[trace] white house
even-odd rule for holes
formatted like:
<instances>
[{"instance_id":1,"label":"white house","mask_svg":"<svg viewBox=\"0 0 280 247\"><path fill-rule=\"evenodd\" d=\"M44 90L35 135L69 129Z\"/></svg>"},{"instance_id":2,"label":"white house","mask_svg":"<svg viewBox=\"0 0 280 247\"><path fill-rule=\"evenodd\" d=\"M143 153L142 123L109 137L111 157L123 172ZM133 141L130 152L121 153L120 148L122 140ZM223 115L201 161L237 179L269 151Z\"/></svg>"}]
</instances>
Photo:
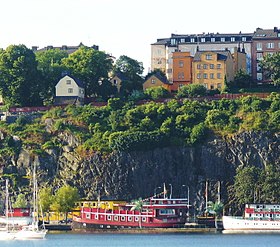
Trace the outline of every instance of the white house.
<instances>
[{"instance_id":1,"label":"white house","mask_svg":"<svg viewBox=\"0 0 280 247\"><path fill-rule=\"evenodd\" d=\"M59 81L56 85L56 92L55 103L56 105L69 104L79 104L79 105L84 103L85 94L84 83L70 75L64 75Z\"/></svg>"}]
</instances>

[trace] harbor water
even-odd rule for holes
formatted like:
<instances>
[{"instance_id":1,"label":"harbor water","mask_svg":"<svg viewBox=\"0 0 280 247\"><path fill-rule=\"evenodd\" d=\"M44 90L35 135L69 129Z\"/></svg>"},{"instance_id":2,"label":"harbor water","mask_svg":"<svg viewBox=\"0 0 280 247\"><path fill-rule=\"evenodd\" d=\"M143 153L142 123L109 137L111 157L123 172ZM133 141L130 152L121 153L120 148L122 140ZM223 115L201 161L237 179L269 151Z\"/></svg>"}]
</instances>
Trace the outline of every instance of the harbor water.
<instances>
[{"instance_id":1,"label":"harbor water","mask_svg":"<svg viewBox=\"0 0 280 247\"><path fill-rule=\"evenodd\" d=\"M184 247L188 246L195 247L240 247L244 246L248 247L252 246L253 247L278 247L280 242L280 234L233 234L211 233L197 233L163 234L105 234L107 233L99 234L92 233L90 234L82 234L72 233L48 233L45 240L20 240L0 241L0 246L6 247L104 247L141 247Z\"/></svg>"}]
</instances>

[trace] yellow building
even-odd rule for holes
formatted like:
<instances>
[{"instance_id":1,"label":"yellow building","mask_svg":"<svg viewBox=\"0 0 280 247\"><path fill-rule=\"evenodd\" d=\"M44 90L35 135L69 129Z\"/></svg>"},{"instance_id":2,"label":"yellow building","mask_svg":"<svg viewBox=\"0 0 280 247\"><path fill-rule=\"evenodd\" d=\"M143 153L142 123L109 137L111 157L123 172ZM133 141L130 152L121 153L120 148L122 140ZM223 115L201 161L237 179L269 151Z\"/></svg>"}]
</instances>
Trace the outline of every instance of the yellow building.
<instances>
[{"instance_id":1,"label":"yellow building","mask_svg":"<svg viewBox=\"0 0 280 247\"><path fill-rule=\"evenodd\" d=\"M158 73L155 73L148 77L143 84L143 90L145 91L147 88L158 87L160 86L166 89L167 89L170 93L172 84L163 76Z\"/></svg>"},{"instance_id":2,"label":"yellow building","mask_svg":"<svg viewBox=\"0 0 280 247\"><path fill-rule=\"evenodd\" d=\"M117 89L117 92L120 93L122 83L128 80L124 74L120 72L118 72L114 75L113 76L110 80L113 87L114 85Z\"/></svg>"},{"instance_id":3,"label":"yellow building","mask_svg":"<svg viewBox=\"0 0 280 247\"><path fill-rule=\"evenodd\" d=\"M223 51L197 51L194 57L193 62L193 84L201 84L205 86L208 90L219 89L223 89L225 86L225 80L229 82L234 80L235 71L234 70L234 62L232 54L227 50Z\"/></svg>"}]
</instances>

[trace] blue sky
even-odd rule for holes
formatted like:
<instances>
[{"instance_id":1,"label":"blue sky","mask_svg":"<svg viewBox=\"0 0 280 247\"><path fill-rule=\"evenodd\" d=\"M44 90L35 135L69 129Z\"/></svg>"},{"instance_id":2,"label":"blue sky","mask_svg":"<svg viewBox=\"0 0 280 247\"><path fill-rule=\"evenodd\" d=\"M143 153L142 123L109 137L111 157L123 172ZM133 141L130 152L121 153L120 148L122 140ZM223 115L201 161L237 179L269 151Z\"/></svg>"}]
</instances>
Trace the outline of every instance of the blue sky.
<instances>
[{"instance_id":1,"label":"blue sky","mask_svg":"<svg viewBox=\"0 0 280 247\"><path fill-rule=\"evenodd\" d=\"M171 33L184 34L208 32L220 33L237 32L253 32L257 27L266 28L280 27L279 11L280 7L279 0L254 1L238 0L233 1L221 0L201 0L197 1L183 0L67 0L1 0L0 29L0 47L4 48L12 44L24 44L28 47L37 46L41 48L45 46L77 45L81 42L86 45L90 46L94 44L99 45L100 50L110 53L117 58L121 55L126 55L144 63L145 73L150 65L150 44L156 42L157 38L169 37Z\"/></svg>"}]
</instances>

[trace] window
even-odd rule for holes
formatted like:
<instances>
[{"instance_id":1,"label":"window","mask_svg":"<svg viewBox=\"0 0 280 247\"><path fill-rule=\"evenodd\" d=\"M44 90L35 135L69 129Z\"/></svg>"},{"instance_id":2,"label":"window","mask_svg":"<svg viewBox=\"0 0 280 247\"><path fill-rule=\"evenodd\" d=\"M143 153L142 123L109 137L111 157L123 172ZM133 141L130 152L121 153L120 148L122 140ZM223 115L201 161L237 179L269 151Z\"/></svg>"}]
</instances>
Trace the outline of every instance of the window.
<instances>
[{"instance_id":1,"label":"window","mask_svg":"<svg viewBox=\"0 0 280 247\"><path fill-rule=\"evenodd\" d=\"M86 219L90 219L91 217L90 218L90 213L86 213Z\"/></svg>"},{"instance_id":2,"label":"window","mask_svg":"<svg viewBox=\"0 0 280 247\"><path fill-rule=\"evenodd\" d=\"M217 64L217 69L221 69L221 64Z\"/></svg>"},{"instance_id":3,"label":"window","mask_svg":"<svg viewBox=\"0 0 280 247\"><path fill-rule=\"evenodd\" d=\"M212 83L210 86L210 90L213 90L214 89L214 85Z\"/></svg>"},{"instance_id":4,"label":"window","mask_svg":"<svg viewBox=\"0 0 280 247\"><path fill-rule=\"evenodd\" d=\"M214 79L214 73L211 73L210 76L211 79Z\"/></svg>"},{"instance_id":5,"label":"window","mask_svg":"<svg viewBox=\"0 0 280 247\"><path fill-rule=\"evenodd\" d=\"M208 74L206 73L204 73L203 76L204 79L207 79L208 78Z\"/></svg>"},{"instance_id":6,"label":"window","mask_svg":"<svg viewBox=\"0 0 280 247\"><path fill-rule=\"evenodd\" d=\"M185 39L183 38L181 38L180 42L183 43L185 42Z\"/></svg>"},{"instance_id":7,"label":"window","mask_svg":"<svg viewBox=\"0 0 280 247\"><path fill-rule=\"evenodd\" d=\"M215 38L211 38L211 42L215 42Z\"/></svg>"},{"instance_id":8,"label":"window","mask_svg":"<svg viewBox=\"0 0 280 247\"><path fill-rule=\"evenodd\" d=\"M155 84L156 82L155 78L154 80L153 78L151 81L151 84Z\"/></svg>"},{"instance_id":9,"label":"window","mask_svg":"<svg viewBox=\"0 0 280 247\"><path fill-rule=\"evenodd\" d=\"M66 84L69 85L71 84L71 80L66 80Z\"/></svg>"},{"instance_id":10,"label":"window","mask_svg":"<svg viewBox=\"0 0 280 247\"><path fill-rule=\"evenodd\" d=\"M246 37L242 37L242 40L243 42L246 41Z\"/></svg>"},{"instance_id":11,"label":"window","mask_svg":"<svg viewBox=\"0 0 280 247\"><path fill-rule=\"evenodd\" d=\"M263 54L261 53L257 53L257 60L262 60L263 58Z\"/></svg>"},{"instance_id":12,"label":"window","mask_svg":"<svg viewBox=\"0 0 280 247\"><path fill-rule=\"evenodd\" d=\"M201 65L199 64L197 64L197 69L201 69Z\"/></svg>"},{"instance_id":13,"label":"window","mask_svg":"<svg viewBox=\"0 0 280 247\"><path fill-rule=\"evenodd\" d=\"M256 45L256 49L259 51L262 50L262 43L257 43Z\"/></svg>"},{"instance_id":14,"label":"window","mask_svg":"<svg viewBox=\"0 0 280 247\"><path fill-rule=\"evenodd\" d=\"M197 75L197 79L200 79L201 78L201 74L199 72Z\"/></svg>"},{"instance_id":15,"label":"window","mask_svg":"<svg viewBox=\"0 0 280 247\"><path fill-rule=\"evenodd\" d=\"M214 64L210 64L210 69L214 69Z\"/></svg>"},{"instance_id":16,"label":"window","mask_svg":"<svg viewBox=\"0 0 280 247\"><path fill-rule=\"evenodd\" d=\"M181 78L184 79L184 72L181 73Z\"/></svg>"},{"instance_id":17,"label":"window","mask_svg":"<svg viewBox=\"0 0 280 247\"><path fill-rule=\"evenodd\" d=\"M235 37L231 37L231 42L235 42Z\"/></svg>"},{"instance_id":18,"label":"window","mask_svg":"<svg viewBox=\"0 0 280 247\"><path fill-rule=\"evenodd\" d=\"M217 78L220 79L221 79L221 73L217 73Z\"/></svg>"},{"instance_id":19,"label":"window","mask_svg":"<svg viewBox=\"0 0 280 247\"><path fill-rule=\"evenodd\" d=\"M269 49L273 49L274 47L274 43L267 43L267 48Z\"/></svg>"},{"instance_id":20,"label":"window","mask_svg":"<svg viewBox=\"0 0 280 247\"><path fill-rule=\"evenodd\" d=\"M181 69L184 65L184 62L183 61L179 61L179 66Z\"/></svg>"},{"instance_id":21,"label":"window","mask_svg":"<svg viewBox=\"0 0 280 247\"><path fill-rule=\"evenodd\" d=\"M218 83L217 86L218 89L221 89L222 88L222 84L220 83Z\"/></svg>"},{"instance_id":22,"label":"window","mask_svg":"<svg viewBox=\"0 0 280 247\"><path fill-rule=\"evenodd\" d=\"M170 69L167 69L167 73L169 74L172 73L172 69L168 68Z\"/></svg>"},{"instance_id":23,"label":"window","mask_svg":"<svg viewBox=\"0 0 280 247\"><path fill-rule=\"evenodd\" d=\"M115 78L113 81L114 85L117 85L118 83L118 82Z\"/></svg>"},{"instance_id":24,"label":"window","mask_svg":"<svg viewBox=\"0 0 280 247\"><path fill-rule=\"evenodd\" d=\"M225 38L223 36L221 39L221 42L225 42Z\"/></svg>"},{"instance_id":25,"label":"window","mask_svg":"<svg viewBox=\"0 0 280 247\"><path fill-rule=\"evenodd\" d=\"M176 39L171 39L171 45L176 45Z\"/></svg>"},{"instance_id":26,"label":"window","mask_svg":"<svg viewBox=\"0 0 280 247\"><path fill-rule=\"evenodd\" d=\"M258 81L262 81L263 77L262 73L257 73L257 79Z\"/></svg>"},{"instance_id":27,"label":"window","mask_svg":"<svg viewBox=\"0 0 280 247\"><path fill-rule=\"evenodd\" d=\"M191 38L190 41L192 43L196 42L195 41L195 38Z\"/></svg>"},{"instance_id":28,"label":"window","mask_svg":"<svg viewBox=\"0 0 280 247\"><path fill-rule=\"evenodd\" d=\"M203 64L203 69L208 69L208 65L207 64Z\"/></svg>"},{"instance_id":29,"label":"window","mask_svg":"<svg viewBox=\"0 0 280 247\"><path fill-rule=\"evenodd\" d=\"M201 42L205 42L206 41L205 38L201 38Z\"/></svg>"},{"instance_id":30,"label":"window","mask_svg":"<svg viewBox=\"0 0 280 247\"><path fill-rule=\"evenodd\" d=\"M206 54L206 60L212 60L212 54Z\"/></svg>"},{"instance_id":31,"label":"window","mask_svg":"<svg viewBox=\"0 0 280 247\"><path fill-rule=\"evenodd\" d=\"M68 88L68 93L73 93L73 88Z\"/></svg>"},{"instance_id":32,"label":"window","mask_svg":"<svg viewBox=\"0 0 280 247\"><path fill-rule=\"evenodd\" d=\"M257 71L261 71L261 67L259 63L257 63Z\"/></svg>"}]
</instances>

